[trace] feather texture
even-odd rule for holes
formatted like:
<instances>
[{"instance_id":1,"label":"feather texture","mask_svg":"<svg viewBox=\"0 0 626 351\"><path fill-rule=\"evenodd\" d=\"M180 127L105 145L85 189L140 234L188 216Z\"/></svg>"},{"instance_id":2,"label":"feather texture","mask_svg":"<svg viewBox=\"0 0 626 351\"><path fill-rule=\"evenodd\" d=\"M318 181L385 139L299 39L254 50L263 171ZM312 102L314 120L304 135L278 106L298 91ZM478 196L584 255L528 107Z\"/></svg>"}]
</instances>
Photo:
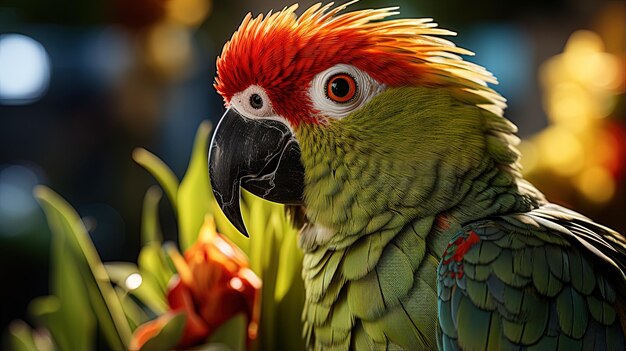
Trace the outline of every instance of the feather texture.
<instances>
[{"instance_id":1,"label":"feather texture","mask_svg":"<svg viewBox=\"0 0 626 351\"><path fill-rule=\"evenodd\" d=\"M490 350L491 345L497 345L496 349L506 349L505 345L517 345L539 350L583 349L598 350L624 347L624 333L616 312L624 302L615 293L615 287L624 284L625 278L619 262L606 262L611 258L601 252L608 250L612 256L623 260L618 251L607 245L605 235L620 239L615 233L608 233L606 228L597 232L590 230L595 224L581 216L551 204L529 212L503 216L468 224L451 243L466 240L475 232L480 238L480 242L473 245L462 259L451 265L439 264L439 317L441 345L456 345L465 350ZM473 329L487 319L491 317L489 332L489 339ZM459 309L451 309L451 294L460 295L461 304ZM483 249L495 244L500 250L497 258L493 259L493 251ZM447 277L462 270L466 273L451 280ZM489 279L482 274L476 274L483 266ZM577 222L569 222L564 219L576 217ZM599 270L598 267L612 267L612 270ZM577 236L584 229L585 236ZM598 249L589 250L590 246ZM499 237L498 232L505 234Z\"/></svg>"}]
</instances>

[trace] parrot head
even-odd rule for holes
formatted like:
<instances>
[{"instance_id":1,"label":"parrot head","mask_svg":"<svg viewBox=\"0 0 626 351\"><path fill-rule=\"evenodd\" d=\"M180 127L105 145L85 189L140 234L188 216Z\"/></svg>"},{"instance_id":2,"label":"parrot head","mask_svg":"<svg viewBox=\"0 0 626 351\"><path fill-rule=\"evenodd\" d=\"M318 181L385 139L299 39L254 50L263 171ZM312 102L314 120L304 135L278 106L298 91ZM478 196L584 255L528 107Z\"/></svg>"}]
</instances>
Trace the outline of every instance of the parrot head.
<instances>
[{"instance_id":1,"label":"parrot head","mask_svg":"<svg viewBox=\"0 0 626 351\"><path fill-rule=\"evenodd\" d=\"M454 192L462 192L467 185L459 179L477 169L486 172L489 167L516 169L517 153L507 140L516 128L503 118L504 99L486 85L497 81L487 70L460 58L470 52L441 37L455 33L440 28L430 19L384 19L398 13L396 7L342 12L352 2L338 7L317 4L296 16L297 5L254 18L249 14L226 45L217 61L216 87L228 108L215 130L209 154L209 167L212 189L221 208L236 227L247 236L240 210L240 187L268 200L291 205L305 205L309 219L346 235L366 232L365 224L356 220L359 214L366 213L373 217L384 207L407 212L407 219L454 205ZM406 196L419 205L405 209Z\"/></svg>"}]
</instances>

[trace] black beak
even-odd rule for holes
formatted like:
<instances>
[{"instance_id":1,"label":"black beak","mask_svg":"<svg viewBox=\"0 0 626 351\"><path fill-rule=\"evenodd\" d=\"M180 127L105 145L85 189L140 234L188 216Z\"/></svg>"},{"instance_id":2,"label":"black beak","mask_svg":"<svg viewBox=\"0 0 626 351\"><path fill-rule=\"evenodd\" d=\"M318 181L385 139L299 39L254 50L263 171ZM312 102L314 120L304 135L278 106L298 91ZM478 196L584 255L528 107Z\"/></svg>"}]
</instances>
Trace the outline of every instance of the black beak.
<instances>
[{"instance_id":1,"label":"black beak","mask_svg":"<svg viewBox=\"0 0 626 351\"><path fill-rule=\"evenodd\" d=\"M260 197L270 201L292 205L302 204L304 173L304 169L301 162L299 145L287 125L279 121L264 119L250 119L240 115L235 109L230 107L222 117L214 133L209 152L209 172L212 190L219 205L232 224L244 235L249 236L243 221L240 206L240 186Z\"/></svg>"}]
</instances>

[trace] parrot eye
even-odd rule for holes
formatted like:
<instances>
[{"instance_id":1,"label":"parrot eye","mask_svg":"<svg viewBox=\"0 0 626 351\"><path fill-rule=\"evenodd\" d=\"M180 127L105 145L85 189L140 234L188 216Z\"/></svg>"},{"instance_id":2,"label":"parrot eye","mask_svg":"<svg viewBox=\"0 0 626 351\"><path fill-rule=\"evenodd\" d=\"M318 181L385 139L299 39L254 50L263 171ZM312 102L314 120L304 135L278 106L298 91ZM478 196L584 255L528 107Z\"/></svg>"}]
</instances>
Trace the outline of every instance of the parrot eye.
<instances>
[{"instance_id":1,"label":"parrot eye","mask_svg":"<svg viewBox=\"0 0 626 351\"><path fill-rule=\"evenodd\" d=\"M355 79L351 76L347 74L342 74L340 73L330 77L326 86L326 94L328 98L336 102L340 103L344 103L349 101L356 95L357 89L357 85Z\"/></svg>"},{"instance_id":2,"label":"parrot eye","mask_svg":"<svg viewBox=\"0 0 626 351\"><path fill-rule=\"evenodd\" d=\"M338 64L316 75L311 82L309 89L309 95L313 104L314 109L318 111L320 115L338 119L345 117L360 107L381 91L385 87L375 80L366 73L353 66L345 64Z\"/></svg>"},{"instance_id":3,"label":"parrot eye","mask_svg":"<svg viewBox=\"0 0 626 351\"><path fill-rule=\"evenodd\" d=\"M261 96L255 93L250 96L250 104L252 108L257 109L261 109L263 106L263 100Z\"/></svg>"},{"instance_id":4,"label":"parrot eye","mask_svg":"<svg viewBox=\"0 0 626 351\"><path fill-rule=\"evenodd\" d=\"M231 99L230 104L239 112L246 117L254 119L255 118L263 118L274 117L275 113L273 110L270 99L265 91L262 87L256 85L252 85L240 92L233 95Z\"/></svg>"}]
</instances>

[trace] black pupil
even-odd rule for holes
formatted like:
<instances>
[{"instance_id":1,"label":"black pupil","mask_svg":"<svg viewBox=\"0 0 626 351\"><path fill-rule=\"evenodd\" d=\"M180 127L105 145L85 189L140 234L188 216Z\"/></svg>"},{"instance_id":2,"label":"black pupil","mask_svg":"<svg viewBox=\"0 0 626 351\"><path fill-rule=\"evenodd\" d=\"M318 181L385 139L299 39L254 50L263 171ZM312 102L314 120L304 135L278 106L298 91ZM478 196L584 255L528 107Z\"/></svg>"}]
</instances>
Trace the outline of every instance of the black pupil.
<instances>
[{"instance_id":1,"label":"black pupil","mask_svg":"<svg viewBox=\"0 0 626 351\"><path fill-rule=\"evenodd\" d=\"M250 97L250 105L255 109L259 109L263 107L263 100L261 96L257 94L252 94Z\"/></svg>"},{"instance_id":2,"label":"black pupil","mask_svg":"<svg viewBox=\"0 0 626 351\"><path fill-rule=\"evenodd\" d=\"M339 98L344 97L349 94L350 88L349 84L345 78L337 78L331 82L331 89L334 96L341 97Z\"/></svg>"}]
</instances>

